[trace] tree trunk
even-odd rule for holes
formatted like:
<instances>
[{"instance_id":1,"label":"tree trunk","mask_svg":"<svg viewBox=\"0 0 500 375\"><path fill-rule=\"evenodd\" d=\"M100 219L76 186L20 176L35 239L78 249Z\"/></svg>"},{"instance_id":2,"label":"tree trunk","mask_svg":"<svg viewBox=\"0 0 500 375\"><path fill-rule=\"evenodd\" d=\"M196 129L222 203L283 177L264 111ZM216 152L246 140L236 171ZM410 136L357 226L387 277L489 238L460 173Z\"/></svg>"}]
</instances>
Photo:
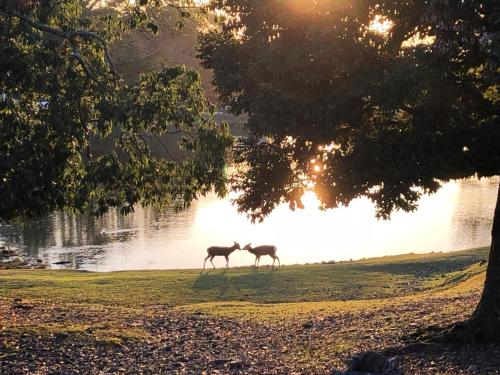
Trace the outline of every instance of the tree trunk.
<instances>
[{"instance_id":1,"label":"tree trunk","mask_svg":"<svg viewBox=\"0 0 500 375\"><path fill-rule=\"evenodd\" d=\"M481 299L471 319L464 325L458 326L450 332L453 336L467 340L478 341L500 341L500 183L499 187L494 215L492 231L492 239L486 275L486 279Z\"/></svg>"}]
</instances>

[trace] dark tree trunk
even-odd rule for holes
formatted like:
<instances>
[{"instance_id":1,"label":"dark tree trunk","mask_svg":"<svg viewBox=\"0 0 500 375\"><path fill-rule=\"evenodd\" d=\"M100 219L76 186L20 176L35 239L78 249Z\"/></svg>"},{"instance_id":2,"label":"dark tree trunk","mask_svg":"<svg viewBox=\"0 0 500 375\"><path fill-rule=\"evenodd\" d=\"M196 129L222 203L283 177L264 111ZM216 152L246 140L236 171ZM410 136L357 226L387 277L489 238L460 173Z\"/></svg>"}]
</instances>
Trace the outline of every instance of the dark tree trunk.
<instances>
[{"instance_id":1,"label":"dark tree trunk","mask_svg":"<svg viewBox=\"0 0 500 375\"><path fill-rule=\"evenodd\" d=\"M456 326L450 333L457 338L466 340L479 341L500 341L500 183L499 187L494 215L492 231L492 239L486 275L486 279L481 299L471 319L463 325Z\"/></svg>"}]
</instances>

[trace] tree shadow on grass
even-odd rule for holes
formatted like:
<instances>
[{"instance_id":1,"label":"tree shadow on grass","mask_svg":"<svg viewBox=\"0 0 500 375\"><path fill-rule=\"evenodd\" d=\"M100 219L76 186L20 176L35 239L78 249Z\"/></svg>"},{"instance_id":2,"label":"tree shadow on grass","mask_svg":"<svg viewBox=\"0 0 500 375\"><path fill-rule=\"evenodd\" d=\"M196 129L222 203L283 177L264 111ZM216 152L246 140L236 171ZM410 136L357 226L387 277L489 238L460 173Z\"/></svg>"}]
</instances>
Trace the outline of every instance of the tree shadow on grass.
<instances>
[{"instance_id":1,"label":"tree shadow on grass","mask_svg":"<svg viewBox=\"0 0 500 375\"><path fill-rule=\"evenodd\" d=\"M225 270L221 273L203 273L193 282L192 290L203 291L218 290L218 294L217 299L223 298L226 294L230 287L227 275L226 276L227 271Z\"/></svg>"},{"instance_id":2,"label":"tree shadow on grass","mask_svg":"<svg viewBox=\"0 0 500 375\"><path fill-rule=\"evenodd\" d=\"M224 272L220 272L204 273L200 274L193 284L193 290L204 290L219 289L224 286L228 286L228 279L227 274L226 276L227 271L222 271Z\"/></svg>"},{"instance_id":3,"label":"tree shadow on grass","mask_svg":"<svg viewBox=\"0 0 500 375\"><path fill-rule=\"evenodd\" d=\"M200 274L193 284L192 289L199 291L219 290L217 299L228 299L250 300L260 296L266 295L273 288L274 280L274 271L270 271L258 272L255 271L247 274L239 274L233 275L227 271L215 273L216 272Z\"/></svg>"},{"instance_id":4,"label":"tree shadow on grass","mask_svg":"<svg viewBox=\"0 0 500 375\"><path fill-rule=\"evenodd\" d=\"M434 259L422 261L416 261L373 264L366 264L354 265L360 270L366 272L380 272L398 275L411 275L415 277L429 277L462 270L476 263L480 262L483 258L479 256L477 257L470 257L442 259Z\"/></svg>"}]
</instances>

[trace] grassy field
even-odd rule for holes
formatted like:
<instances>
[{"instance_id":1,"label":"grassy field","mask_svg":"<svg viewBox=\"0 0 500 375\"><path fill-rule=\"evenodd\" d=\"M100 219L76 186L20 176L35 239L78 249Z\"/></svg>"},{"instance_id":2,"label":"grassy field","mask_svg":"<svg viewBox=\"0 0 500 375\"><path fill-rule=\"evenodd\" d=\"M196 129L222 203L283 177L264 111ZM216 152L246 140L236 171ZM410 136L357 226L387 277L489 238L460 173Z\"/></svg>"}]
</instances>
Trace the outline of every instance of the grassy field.
<instances>
[{"instance_id":1,"label":"grassy field","mask_svg":"<svg viewBox=\"0 0 500 375\"><path fill-rule=\"evenodd\" d=\"M213 302L241 301L261 304L295 302L307 302L361 300L394 297L446 286L467 278L484 270L476 264L487 258L487 247L450 253L410 254L369 259L360 261L331 264L285 266L278 269L264 268L257 270L250 268L234 268L203 273L197 270L129 271L105 273L53 270L0 270L0 297L32 299L66 303L117 305L132 307L159 305L170 305L175 306Z\"/></svg>"},{"instance_id":2,"label":"grassy field","mask_svg":"<svg viewBox=\"0 0 500 375\"><path fill-rule=\"evenodd\" d=\"M0 373L66 373L170 373L175 374L208 373L324 374L342 366L352 355L360 351L373 350L399 356L406 374L450 374L477 373L500 374L500 346L479 347L442 345L415 351L405 338L431 326L442 326L467 318L476 306L484 280L488 248L478 248L450 253L410 254L331 264L285 266L278 269L233 268L202 273L198 270L131 271L105 273L45 270L0 270ZM479 372L469 371L469 366L476 366Z\"/></svg>"}]
</instances>

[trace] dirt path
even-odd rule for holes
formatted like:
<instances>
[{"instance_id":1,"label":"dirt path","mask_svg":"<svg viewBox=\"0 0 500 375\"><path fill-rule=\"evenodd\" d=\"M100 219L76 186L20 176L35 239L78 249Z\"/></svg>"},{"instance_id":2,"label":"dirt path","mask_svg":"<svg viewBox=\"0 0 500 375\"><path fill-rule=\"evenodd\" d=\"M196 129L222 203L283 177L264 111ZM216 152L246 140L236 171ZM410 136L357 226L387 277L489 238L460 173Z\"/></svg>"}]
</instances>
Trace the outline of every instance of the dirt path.
<instances>
[{"instance_id":1,"label":"dirt path","mask_svg":"<svg viewBox=\"0 0 500 375\"><path fill-rule=\"evenodd\" d=\"M414 345L406 337L424 327L436 324L441 325L465 318L476 304L479 294L475 291L458 296L451 295L429 296L420 300L398 299L385 307L356 312L342 312L328 311L321 315L274 321L255 321L209 316L198 312L184 313L161 307L125 311L121 308L96 306L65 306L16 300L0 300L0 374L107 374L111 373L178 374L329 374L333 368L342 368L348 358L360 351L373 350L397 357L405 374L500 374L500 347L492 345L473 346L437 345Z\"/></svg>"}]
</instances>

